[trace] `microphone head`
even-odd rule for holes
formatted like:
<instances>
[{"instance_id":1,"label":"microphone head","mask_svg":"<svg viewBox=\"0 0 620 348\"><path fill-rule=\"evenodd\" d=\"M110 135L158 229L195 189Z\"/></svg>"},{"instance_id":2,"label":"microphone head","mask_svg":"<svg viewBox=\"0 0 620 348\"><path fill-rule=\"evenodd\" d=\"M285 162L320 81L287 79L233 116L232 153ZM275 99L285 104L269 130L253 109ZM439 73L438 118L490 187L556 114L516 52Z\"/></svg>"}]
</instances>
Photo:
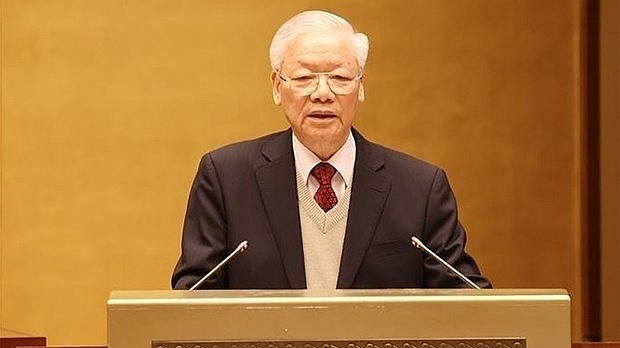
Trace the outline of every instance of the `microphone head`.
<instances>
[{"instance_id":1,"label":"microphone head","mask_svg":"<svg viewBox=\"0 0 620 348\"><path fill-rule=\"evenodd\" d=\"M421 241L418 238L412 235L411 240L412 243L416 248L421 249L423 245Z\"/></svg>"},{"instance_id":2,"label":"microphone head","mask_svg":"<svg viewBox=\"0 0 620 348\"><path fill-rule=\"evenodd\" d=\"M249 245L247 240L242 242L238 245L239 252L243 252L248 248L248 244Z\"/></svg>"}]
</instances>

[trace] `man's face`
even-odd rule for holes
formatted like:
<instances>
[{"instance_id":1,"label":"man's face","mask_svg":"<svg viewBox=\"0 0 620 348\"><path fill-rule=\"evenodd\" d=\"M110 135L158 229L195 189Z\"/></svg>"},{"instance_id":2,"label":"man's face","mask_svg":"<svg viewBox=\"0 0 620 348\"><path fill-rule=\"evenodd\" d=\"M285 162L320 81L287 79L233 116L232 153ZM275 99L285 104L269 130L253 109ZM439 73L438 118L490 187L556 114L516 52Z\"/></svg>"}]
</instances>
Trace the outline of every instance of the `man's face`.
<instances>
[{"instance_id":1,"label":"man's face","mask_svg":"<svg viewBox=\"0 0 620 348\"><path fill-rule=\"evenodd\" d=\"M363 87L361 81L356 81L355 89L348 95L336 95L328 86L326 76L321 77L317 88L310 94L305 96L294 90L274 72L271 76L273 91L274 102L281 106L297 138L320 158L326 160L332 155L343 145L347 138L356 113L358 103L364 100ZM327 72L355 78L360 73L358 64L353 52L353 48L349 34L328 32L317 32L297 37L290 45L283 61L280 73L284 76L293 78L312 73Z\"/></svg>"}]
</instances>

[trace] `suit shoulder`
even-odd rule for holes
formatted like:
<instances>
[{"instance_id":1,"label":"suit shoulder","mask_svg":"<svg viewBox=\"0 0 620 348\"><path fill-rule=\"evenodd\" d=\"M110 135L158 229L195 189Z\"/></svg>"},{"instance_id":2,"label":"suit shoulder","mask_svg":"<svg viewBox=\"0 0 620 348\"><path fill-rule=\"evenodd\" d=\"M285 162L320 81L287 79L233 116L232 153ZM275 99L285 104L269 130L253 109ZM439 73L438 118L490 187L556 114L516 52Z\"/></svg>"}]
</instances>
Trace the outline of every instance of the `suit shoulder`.
<instances>
[{"instance_id":1,"label":"suit shoulder","mask_svg":"<svg viewBox=\"0 0 620 348\"><path fill-rule=\"evenodd\" d=\"M392 185L402 192L412 192L408 189L413 189L417 192L426 193L430 192L432 186L438 183L442 185L447 182L447 176L443 169L436 165L403 152L392 149L379 145L373 144L374 150L376 154L381 160L381 167L377 169L377 173L379 173L392 182Z\"/></svg>"},{"instance_id":2,"label":"suit shoulder","mask_svg":"<svg viewBox=\"0 0 620 348\"><path fill-rule=\"evenodd\" d=\"M433 176L437 171L441 171L442 169L436 165L419 158L403 152L396 150L374 143L368 142L369 147L383 158L387 167L399 170L422 172Z\"/></svg>"},{"instance_id":3,"label":"suit shoulder","mask_svg":"<svg viewBox=\"0 0 620 348\"><path fill-rule=\"evenodd\" d=\"M237 162L243 162L248 163L252 159L260 158L261 151L266 144L271 142L278 138L286 136L287 130L278 132L262 136L258 138L231 143L205 153L202 158L202 162L209 157L214 163L225 164L231 164Z\"/></svg>"}]
</instances>

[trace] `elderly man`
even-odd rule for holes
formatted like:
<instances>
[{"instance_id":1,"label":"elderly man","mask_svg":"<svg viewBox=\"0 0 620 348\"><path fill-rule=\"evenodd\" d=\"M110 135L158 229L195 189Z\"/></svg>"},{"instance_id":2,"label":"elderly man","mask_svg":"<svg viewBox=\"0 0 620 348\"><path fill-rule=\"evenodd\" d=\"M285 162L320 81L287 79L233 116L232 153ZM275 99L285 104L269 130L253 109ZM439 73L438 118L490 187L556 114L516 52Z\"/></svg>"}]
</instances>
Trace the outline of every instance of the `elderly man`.
<instances>
[{"instance_id":1,"label":"elderly man","mask_svg":"<svg viewBox=\"0 0 620 348\"><path fill-rule=\"evenodd\" d=\"M363 71L369 47L367 36L355 32L347 21L330 13L319 11L307 11L294 16L276 32L270 48L272 92L275 104L280 106L292 128L257 139L230 145L206 154L202 159L190 194L182 238L182 253L172 276L172 286L176 289L188 289L245 239L250 243L248 250L203 284L200 288L263 289L408 288L462 287L467 285L437 262L412 246L410 237L415 236L481 287L490 287L490 283L480 274L475 262L465 251L465 233L457 218L456 204L444 171L407 155L371 143L351 126L358 106L364 99Z\"/></svg>"}]
</instances>

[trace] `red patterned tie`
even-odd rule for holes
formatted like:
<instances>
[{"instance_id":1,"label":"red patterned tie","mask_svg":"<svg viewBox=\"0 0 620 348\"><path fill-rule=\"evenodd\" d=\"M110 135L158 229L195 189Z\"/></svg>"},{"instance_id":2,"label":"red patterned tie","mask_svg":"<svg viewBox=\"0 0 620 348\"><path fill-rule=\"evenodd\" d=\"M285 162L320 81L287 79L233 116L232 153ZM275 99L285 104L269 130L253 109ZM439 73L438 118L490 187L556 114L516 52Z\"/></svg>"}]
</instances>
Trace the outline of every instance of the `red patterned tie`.
<instances>
[{"instance_id":1,"label":"red patterned tie","mask_svg":"<svg viewBox=\"0 0 620 348\"><path fill-rule=\"evenodd\" d=\"M327 162L321 162L314 167L311 171L311 174L316 178L320 185L314 196L315 200L322 209L326 212L333 208L338 202L337 197L331 185L331 180L337 170Z\"/></svg>"}]
</instances>

